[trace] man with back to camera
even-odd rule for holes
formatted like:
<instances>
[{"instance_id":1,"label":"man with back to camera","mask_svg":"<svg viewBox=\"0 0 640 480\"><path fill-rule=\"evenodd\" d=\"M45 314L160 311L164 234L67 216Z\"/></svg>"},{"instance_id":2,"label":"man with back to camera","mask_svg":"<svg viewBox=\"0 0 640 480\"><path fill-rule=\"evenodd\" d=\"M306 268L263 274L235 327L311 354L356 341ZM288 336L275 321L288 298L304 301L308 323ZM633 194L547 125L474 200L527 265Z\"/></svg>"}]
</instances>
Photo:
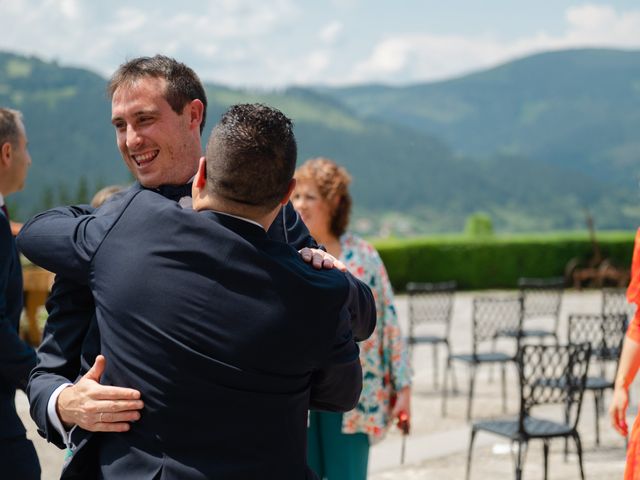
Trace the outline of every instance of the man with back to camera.
<instances>
[{"instance_id":1,"label":"man with back to camera","mask_svg":"<svg viewBox=\"0 0 640 480\"><path fill-rule=\"evenodd\" d=\"M105 435L98 441L100 478L289 479L314 478L306 463L306 413L309 407L345 411L357 404L362 380L357 346L351 335L351 320L370 323L376 315L368 296L358 289L352 275L334 270L316 270L304 263L294 248L268 238L266 232L291 193L297 148L290 121L280 111L261 105L238 105L230 108L214 129L193 183L193 210L187 210L149 190L133 189L125 195L118 208L86 216L73 207L54 209L28 221L17 240L28 258L55 272L64 272L80 283L88 279L95 298L102 351L109 360L102 378L109 384L138 387L145 401L144 413L128 432ZM313 300L317 308L307 307Z\"/></svg>"},{"instance_id":2,"label":"man with back to camera","mask_svg":"<svg viewBox=\"0 0 640 480\"><path fill-rule=\"evenodd\" d=\"M31 159L27 147L27 136L20 112L0 107L0 463L3 477L28 480L40 478L40 468L38 458L32 442L26 438L26 431L17 414L15 406L15 394L17 388L25 390L30 370L35 366L36 358L35 351L19 338L18 331L20 317L23 306L23 285L22 272L18 254L12 233L4 197L23 189Z\"/></svg>"},{"instance_id":3,"label":"man with back to camera","mask_svg":"<svg viewBox=\"0 0 640 480\"><path fill-rule=\"evenodd\" d=\"M31 413L42 435L60 447L73 445L76 452L89 441L90 432L126 431L130 428L129 422L137 420L144 401L135 387L121 388L98 384L105 362L101 359L90 369L99 350L99 333L95 322L90 321L93 314L93 301L88 289L58 275L47 304L49 315L38 357L38 364L31 378L28 391L31 404ZM204 125L207 101L201 82L190 68L168 57L137 58L123 64L111 78L108 91L112 99L112 121L116 130L116 140L124 161L143 187L151 188L176 201L189 194L190 186L186 185L196 172L201 150L200 137ZM288 204L280 212L269 230L269 237L289 243L297 249L315 244L292 207ZM374 325L354 325L354 334L361 339L368 337ZM79 374L88 370L87 374L70 386ZM367 287L362 284L358 287L370 295ZM319 258L314 256L313 261L316 266ZM83 449L83 456L92 450ZM82 462L75 454L74 461ZM71 429L73 439L67 434Z\"/></svg>"}]
</instances>

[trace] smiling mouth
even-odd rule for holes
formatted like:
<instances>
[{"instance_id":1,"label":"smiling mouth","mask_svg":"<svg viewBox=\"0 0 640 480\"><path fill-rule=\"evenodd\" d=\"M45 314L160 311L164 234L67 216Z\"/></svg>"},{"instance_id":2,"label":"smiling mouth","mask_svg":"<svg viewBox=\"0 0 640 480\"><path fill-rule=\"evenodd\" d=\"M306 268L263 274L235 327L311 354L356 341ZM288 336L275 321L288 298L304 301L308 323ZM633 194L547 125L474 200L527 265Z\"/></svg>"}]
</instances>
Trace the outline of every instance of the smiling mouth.
<instances>
[{"instance_id":1,"label":"smiling mouth","mask_svg":"<svg viewBox=\"0 0 640 480\"><path fill-rule=\"evenodd\" d=\"M155 159L159 153L159 150L154 150L156 151L148 152L143 154L131 155L132 158L137 165L141 167L149 163Z\"/></svg>"}]
</instances>

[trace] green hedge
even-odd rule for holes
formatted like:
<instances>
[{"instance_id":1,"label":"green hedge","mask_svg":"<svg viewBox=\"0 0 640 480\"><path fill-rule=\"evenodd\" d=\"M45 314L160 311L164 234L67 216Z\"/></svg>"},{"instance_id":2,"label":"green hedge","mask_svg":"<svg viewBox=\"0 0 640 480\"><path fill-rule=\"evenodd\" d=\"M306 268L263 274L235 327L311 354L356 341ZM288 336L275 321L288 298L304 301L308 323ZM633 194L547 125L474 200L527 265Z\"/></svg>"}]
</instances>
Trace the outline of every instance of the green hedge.
<instances>
[{"instance_id":1,"label":"green hedge","mask_svg":"<svg viewBox=\"0 0 640 480\"><path fill-rule=\"evenodd\" d=\"M395 290L401 292L409 281L426 282L457 280L460 289L514 288L519 277L546 277L563 276L566 264L575 257L585 261L590 258L593 251L591 242L587 233L557 233L553 234L500 236L478 239L462 236L443 236L398 240L373 240L384 262ZM601 232L596 235L604 258L609 258L616 266L630 266L633 248L634 232Z\"/></svg>"}]
</instances>

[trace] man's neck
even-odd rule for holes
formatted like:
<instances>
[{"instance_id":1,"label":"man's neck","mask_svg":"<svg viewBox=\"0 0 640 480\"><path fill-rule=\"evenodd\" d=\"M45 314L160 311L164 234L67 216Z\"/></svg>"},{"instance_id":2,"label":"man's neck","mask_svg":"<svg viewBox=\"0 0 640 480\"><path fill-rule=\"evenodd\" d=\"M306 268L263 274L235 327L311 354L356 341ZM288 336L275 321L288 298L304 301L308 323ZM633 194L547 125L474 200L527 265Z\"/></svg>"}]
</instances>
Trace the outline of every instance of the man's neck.
<instances>
[{"instance_id":1,"label":"man's neck","mask_svg":"<svg viewBox=\"0 0 640 480\"><path fill-rule=\"evenodd\" d=\"M275 207L272 211L266 213L262 210L251 207L240 206L211 195L206 197L206 201L194 202L194 208L198 210L210 210L233 216L259 224L267 232L280 210L280 206Z\"/></svg>"},{"instance_id":2,"label":"man's neck","mask_svg":"<svg viewBox=\"0 0 640 480\"><path fill-rule=\"evenodd\" d=\"M255 221L248 218L236 215L226 212L219 211L213 210L208 210L218 214L235 218L241 220L245 222L250 223L264 229L263 225Z\"/></svg>"}]
</instances>

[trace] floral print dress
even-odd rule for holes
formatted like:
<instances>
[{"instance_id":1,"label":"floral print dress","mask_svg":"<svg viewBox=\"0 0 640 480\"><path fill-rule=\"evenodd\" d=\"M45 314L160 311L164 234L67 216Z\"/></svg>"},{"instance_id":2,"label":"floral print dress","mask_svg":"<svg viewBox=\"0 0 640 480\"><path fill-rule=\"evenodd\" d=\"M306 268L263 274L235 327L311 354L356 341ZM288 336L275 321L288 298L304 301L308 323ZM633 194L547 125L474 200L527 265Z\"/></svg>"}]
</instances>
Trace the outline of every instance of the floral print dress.
<instances>
[{"instance_id":1,"label":"floral print dress","mask_svg":"<svg viewBox=\"0 0 640 480\"><path fill-rule=\"evenodd\" d=\"M371 444L382 439L390 424L390 401L391 393L411 384L411 369L409 363L408 352L400 328L393 300L393 294L386 270L378 253L373 246L357 236L347 232L340 237L341 251L340 259L351 273L370 287L375 300L377 313L377 325L371 337L360 344L360 357L363 373L363 387L359 403L355 409L343 415L342 432L346 434L361 432L367 434Z\"/></svg>"}]
</instances>

